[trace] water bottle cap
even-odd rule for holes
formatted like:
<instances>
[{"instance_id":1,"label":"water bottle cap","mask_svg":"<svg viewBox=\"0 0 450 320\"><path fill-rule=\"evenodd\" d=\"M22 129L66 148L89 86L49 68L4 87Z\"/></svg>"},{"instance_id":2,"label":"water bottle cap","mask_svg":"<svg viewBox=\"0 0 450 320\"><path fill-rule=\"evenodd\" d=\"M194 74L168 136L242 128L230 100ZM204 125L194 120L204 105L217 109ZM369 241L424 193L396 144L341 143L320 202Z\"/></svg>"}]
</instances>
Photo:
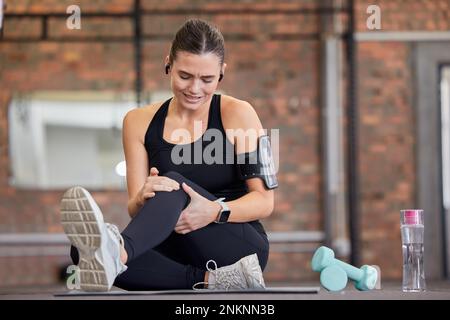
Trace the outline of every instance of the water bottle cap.
<instances>
[{"instance_id":1,"label":"water bottle cap","mask_svg":"<svg viewBox=\"0 0 450 320\"><path fill-rule=\"evenodd\" d=\"M406 210L402 210L404 217L404 224L413 225L422 224L422 218L421 213L422 215L423 210L419 209L408 209Z\"/></svg>"}]
</instances>

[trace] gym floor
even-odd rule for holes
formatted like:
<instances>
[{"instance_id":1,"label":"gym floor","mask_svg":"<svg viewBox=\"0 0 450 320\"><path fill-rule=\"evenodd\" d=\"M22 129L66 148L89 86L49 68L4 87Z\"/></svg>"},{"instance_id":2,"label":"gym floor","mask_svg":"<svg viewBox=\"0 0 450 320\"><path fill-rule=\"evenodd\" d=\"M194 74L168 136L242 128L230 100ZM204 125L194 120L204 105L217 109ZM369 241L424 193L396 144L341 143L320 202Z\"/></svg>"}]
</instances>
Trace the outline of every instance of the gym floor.
<instances>
[{"instance_id":1,"label":"gym floor","mask_svg":"<svg viewBox=\"0 0 450 320\"><path fill-rule=\"evenodd\" d=\"M69 297L67 296L55 296L55 294L67 293L67 289L63 286L55 287L30 287L6 288L0 289L0 300L98 300L194 300L200 299L203 300L450 300L450 281L443 281L439 282L427 282L428 290L422 293L405 293L401 291L401 284L393 282L382 284L382 289L365 292L357 291L350 282L345 289L339 292L329 292L322 288L316 293L222 293L200 294L170 294L126 295L120 295L78 296ZM317 287L319 283L306 283L296 284L274 283L267 286L274 287L286 286ZM113 288L113 292L121 289Z\"/></svg>"}]
</instances>

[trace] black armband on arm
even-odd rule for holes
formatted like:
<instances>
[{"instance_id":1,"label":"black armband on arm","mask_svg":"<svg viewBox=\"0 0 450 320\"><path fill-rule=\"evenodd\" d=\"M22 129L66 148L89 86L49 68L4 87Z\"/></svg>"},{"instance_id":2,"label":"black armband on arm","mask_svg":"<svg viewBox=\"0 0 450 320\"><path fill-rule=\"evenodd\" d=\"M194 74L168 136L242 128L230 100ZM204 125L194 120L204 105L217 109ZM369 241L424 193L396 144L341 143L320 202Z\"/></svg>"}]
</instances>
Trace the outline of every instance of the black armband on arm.
<instances>
[{"instance_id":1,"label":"black armband on arm","mask_svg":"<svg viewBox=\"0 0 450 320\"><path fill-rule=\"evenodd\" d=\"M273 189L278 187L278 182L276 176L275 168L269 137L265 135L259 137L256 151L236 155L237 157L237 166L239 175L241 179L248 179L257 177L263 180L267 189Z\"/></svg>"}]
</instances>

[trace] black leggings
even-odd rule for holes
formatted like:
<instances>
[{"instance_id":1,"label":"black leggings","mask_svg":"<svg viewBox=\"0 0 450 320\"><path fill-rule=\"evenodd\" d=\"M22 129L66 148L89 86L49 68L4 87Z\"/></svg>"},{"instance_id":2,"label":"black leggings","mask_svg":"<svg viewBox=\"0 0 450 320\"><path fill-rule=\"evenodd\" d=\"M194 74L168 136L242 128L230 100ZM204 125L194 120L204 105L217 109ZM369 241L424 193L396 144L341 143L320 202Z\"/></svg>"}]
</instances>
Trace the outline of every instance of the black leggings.
<instances>
[{"instance_id":1,"label":"black leggings","mask_svg":"<svg viewBox=\"0 0 450 320\"><path fill-rule=\"evenodd\" d=\"M166 176L180 183L180 190L168 192L157 192L154 198L149 199L127 226L122 233L128 257L127 265L128 269L116 278L114 285L125 290L152 290L175 289L190 289L195 283L204 281L206 262L211 259L215 261L218 267L232 264L245 256L256 253L262 269L266 267L269 251L269 245L266 235L257 231L250 223L232 223L220 224L212 223L202 228L183 235L177 233L173 231L182 210L188 205L190 198L181 187L182 181L209 200L215 200L216 197L204 189L174 171L166 173ZM71 255L74 264L78 264L79 257L77 249L72 246Z\"/></svg>"}]
</instances>

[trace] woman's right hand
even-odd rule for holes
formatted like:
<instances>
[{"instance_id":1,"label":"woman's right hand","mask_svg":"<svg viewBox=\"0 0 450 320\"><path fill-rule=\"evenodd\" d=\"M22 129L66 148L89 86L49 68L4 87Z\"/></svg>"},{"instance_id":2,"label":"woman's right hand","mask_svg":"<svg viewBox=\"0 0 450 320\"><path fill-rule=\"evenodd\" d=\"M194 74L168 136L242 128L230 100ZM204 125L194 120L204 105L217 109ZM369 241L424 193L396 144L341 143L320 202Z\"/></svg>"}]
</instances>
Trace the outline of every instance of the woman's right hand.
<instances>
[{"instance_id":1,"label":"woman's right hand","mask_svg":"<svg viewBox=\"0 0 450 320\"><path fill-rule=\"evenodd\" d=\"M155 191L163 191L170 192L174 190L179 190L180 186L178 182L174 180L167 177L162 176L158 176L159 172L156 167L152 167L150 171L150 175L146 179L145 183L137 195L137 203L139 206L143 206L146 200L155 196Z\"/></svg>"}]
</instances>

